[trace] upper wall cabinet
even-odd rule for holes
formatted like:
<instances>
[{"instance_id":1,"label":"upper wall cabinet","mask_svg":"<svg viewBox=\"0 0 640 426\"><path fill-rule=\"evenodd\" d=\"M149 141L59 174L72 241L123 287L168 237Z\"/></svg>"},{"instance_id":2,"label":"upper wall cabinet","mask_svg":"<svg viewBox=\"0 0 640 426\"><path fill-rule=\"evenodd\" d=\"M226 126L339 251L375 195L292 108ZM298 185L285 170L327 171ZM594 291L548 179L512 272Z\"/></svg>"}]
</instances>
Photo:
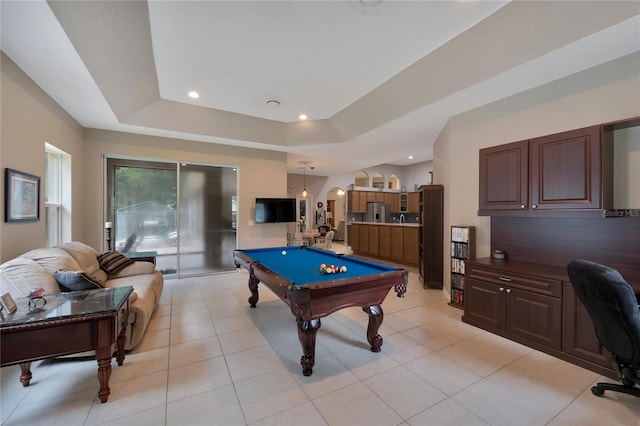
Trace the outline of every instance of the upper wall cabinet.
<instances>
[{"instance_id":1,"label":"upper wall cabinet","mask_svg":"<svg viewBox=\"0 0 640 426\"><path fill-rule=\"evenodd\" d=\"M613 193L613 145L609 134L602 134L602 126L594 126L553 135L482 149L479 156L479 215L502 216L534 216L578 214L591 214L601 217L603 209L612 209Z\"/></svg>"}]
</instances>

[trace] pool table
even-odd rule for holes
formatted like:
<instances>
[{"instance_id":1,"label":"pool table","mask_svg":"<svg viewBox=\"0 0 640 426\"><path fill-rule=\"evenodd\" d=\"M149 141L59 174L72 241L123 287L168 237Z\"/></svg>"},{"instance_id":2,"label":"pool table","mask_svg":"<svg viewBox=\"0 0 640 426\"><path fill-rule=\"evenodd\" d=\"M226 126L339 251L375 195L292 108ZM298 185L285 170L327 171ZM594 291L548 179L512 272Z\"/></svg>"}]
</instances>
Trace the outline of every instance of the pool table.
<instances>
[{"instance_id":1,"label":"pool table","mask_svg":"<svg viewBox=\"0 0 640 426\"><path fill-rule=\"evenodd\" d=\"M235 250L233 255L236 266L246 268L249 272L248 284L251 295L248 300L251 307L255 308L259 298L257 285L261 282L269 288L289 306L297 321L298 335L302 348L301 366L305 376L312 375L315 360L315 344L316 334L321 324L320 319L340 309L355 306L361 307L369 316L367 338L373 352L380 352L383 340L378 331L383 319L382 303L389 291L393 286L398 297L403 297L406 291L408 273L407 270L315 248L290 246L283 247ZM320 264L346 266L346 271L338 273L321 273Z\"/></svg>"}]
</instances>

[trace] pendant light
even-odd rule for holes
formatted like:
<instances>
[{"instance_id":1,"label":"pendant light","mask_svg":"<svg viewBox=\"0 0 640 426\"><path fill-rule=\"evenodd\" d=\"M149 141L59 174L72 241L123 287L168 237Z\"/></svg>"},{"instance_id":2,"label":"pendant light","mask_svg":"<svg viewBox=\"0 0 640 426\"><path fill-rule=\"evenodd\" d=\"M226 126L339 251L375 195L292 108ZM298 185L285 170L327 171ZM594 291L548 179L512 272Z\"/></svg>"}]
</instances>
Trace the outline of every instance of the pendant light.
<instances>
[{"instance_id":1,"label":"pendant light","mask_svg":"<svg viewBox=\"0 0 640 426\"><path fill-rule=\"evenodd\" d=\"M306 166L308 162L304 161L303 162L303 188L302 197L305 198L308 196L308 193L306 189Z\"/></svg>"}]
</instances>

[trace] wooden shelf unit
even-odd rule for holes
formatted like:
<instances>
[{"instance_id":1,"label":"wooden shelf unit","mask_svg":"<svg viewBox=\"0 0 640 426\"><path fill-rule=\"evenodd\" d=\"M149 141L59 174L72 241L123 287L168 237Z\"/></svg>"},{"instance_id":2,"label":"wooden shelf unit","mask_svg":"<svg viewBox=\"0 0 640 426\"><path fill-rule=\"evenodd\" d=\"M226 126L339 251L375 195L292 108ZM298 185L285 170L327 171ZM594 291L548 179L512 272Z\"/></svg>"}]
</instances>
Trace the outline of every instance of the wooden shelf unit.
<instances>
[{"instance_id":1,"label":"wooden shelf unit","mask_svg":"<svg viewBox=\"0 0 640 426\"><path fill-rule=\"evenodd\" d=\"M475 227L471 226L451 226L450 258L451 272L450 295L450 305L460 308L464 308L464 289L466 262L475 257Z\"/></svg>"}]
</instances>

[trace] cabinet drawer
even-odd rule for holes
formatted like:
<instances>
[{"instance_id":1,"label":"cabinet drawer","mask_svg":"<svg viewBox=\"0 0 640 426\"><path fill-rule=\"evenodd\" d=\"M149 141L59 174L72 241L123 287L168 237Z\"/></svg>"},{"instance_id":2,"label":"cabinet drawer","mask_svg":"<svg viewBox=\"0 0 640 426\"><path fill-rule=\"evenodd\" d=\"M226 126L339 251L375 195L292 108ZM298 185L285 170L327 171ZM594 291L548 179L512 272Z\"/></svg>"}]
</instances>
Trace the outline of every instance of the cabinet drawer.
<instances>
[{"instance_id":1,"label":"cabinet drawer","mask_svg":"<svg viewBox=\"0 0 640 426\"><path fill-rule=\"evenodd\" d=\"M487 268L483 268L472 265L467 265L466 275L467 277L513 288L517 288L541 294L560 298L562 293L562 285L561 281L539 277Z\"/></svg>"}]
</instances>

